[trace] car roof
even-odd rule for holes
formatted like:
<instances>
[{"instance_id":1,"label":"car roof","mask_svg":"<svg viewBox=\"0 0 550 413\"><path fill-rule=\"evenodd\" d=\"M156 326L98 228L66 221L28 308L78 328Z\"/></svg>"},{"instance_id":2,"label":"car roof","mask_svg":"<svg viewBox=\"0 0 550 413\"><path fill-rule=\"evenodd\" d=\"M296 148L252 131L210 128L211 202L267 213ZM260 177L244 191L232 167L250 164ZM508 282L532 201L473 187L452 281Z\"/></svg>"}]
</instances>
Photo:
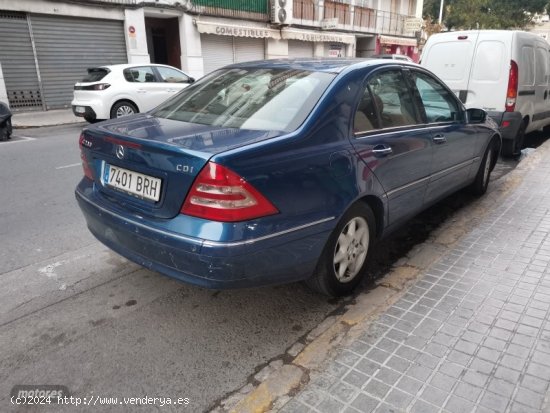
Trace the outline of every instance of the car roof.
<instances>
[{"instance_id":1,"label":"car roof","mask_svg":"<svg viewBox=\"0 0 550 413\"><path fill-rule=\"evenodd\" d=\"M111 70L109 71L119 70L123 70L127 68L138 67L149 66L164 67L168 67L173 68L178 70L182 70L169 65L150 63L134 63L132 64L123 64L107 65L103 65L92 67L90 67L94 69L101 68L105 68Z\"/></svg>"},{"instance_id":2,"label":"car roof","mask_svg":"<svg viewBox=\"0 0 550 413\"><path fill-rule=\"evenodd\" d=\"M409 64L414 66L418 66L417 64L403 60L398 61L385 59L361 58L297 58L293 59L275 59L237 63L225 67L234 68L262 68L295 69L333 73L340 73L348 69L354 69L372 66L404 64Z\"/></svg>"}]
</instances>

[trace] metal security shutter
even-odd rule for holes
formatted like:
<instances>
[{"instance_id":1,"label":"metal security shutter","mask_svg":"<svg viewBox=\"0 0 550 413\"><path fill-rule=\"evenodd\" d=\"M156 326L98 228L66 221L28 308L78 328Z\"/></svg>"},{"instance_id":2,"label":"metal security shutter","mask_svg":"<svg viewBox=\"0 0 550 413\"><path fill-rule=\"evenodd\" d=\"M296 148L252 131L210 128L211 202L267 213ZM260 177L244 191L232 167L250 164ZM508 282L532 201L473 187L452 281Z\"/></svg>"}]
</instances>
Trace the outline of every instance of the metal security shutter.
<instances>
[{"instance_id":1,"label":"metal security shutter","mask_svg":"<svg viewBox=\"0 0 550 413\"><path fill-rule=\"evenodd\" d=\"M42 103L39 84L26 14L19 13L0 11L0 59L8 96L9 103L12 110L29 110L42 108Z\"/></svg>"},{"instance_id":2,"label":"metal security shutter","mask_svg":"<svg viewBox=\"0 0 550 413\"><path fill-rule=\"evenodd\" d=\"M45 102L47 109L51 109L69 107L73 96L73 90L74 84L82 79L86 73L86 69L90 67L123 63L127 63L127 57L123 25L123 21L91 19L71 17L36 15L32 14L31 21L39 64Z\"/></svg>"},{"instance_id":3,"label":"metal security shutter","mask_svg":"<svg viewBox=\"0 0 550 413\"><path fill-rule=\"evenodd\" d=\"M314 44L313 42L308 42L296 40L288 40L288 54L289 58L307 57L308 58L314 56L314 52L313 48Z\"/></svg>"},{"instance_id":4,"label":"metal security shutter","mask_svg":"<svg viewBox=\"0 0 550 413\"><path fill-rule=\"evenodd\" d=\"M235 63L256 60L263 60L265 57L265 40L261 38L234 37L235 57Z\"/></svg>"},{"instance_id":5,"label":"metal security shutter","mask_svg":"<svg viewBox=\"0 0 550 413\"><path fill-rule=\"evenodd\" d=\"M226 65L233 63L234 56L233 47L233 42L232 37L226 36L220 36L209 34L201 34L201 40L204 69L204 73L206 74Z\"/></svg>"}]
</instances>

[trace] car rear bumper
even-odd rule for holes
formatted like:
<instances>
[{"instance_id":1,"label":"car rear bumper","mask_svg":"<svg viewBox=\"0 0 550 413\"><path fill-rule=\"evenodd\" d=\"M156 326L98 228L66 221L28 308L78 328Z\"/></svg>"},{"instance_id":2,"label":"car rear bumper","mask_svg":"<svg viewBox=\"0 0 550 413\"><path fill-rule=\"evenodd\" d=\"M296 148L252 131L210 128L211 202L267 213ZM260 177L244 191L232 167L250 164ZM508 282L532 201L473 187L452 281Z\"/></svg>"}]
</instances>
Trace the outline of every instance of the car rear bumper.
<instances>
[{"instance_id":1,"label":"car rear bumper","mask_svg":"<svg viewBox=\"0 0 550 413\"><path fill-rule=\"evenodd\" d=\"M520 112L495 112L491 111L487 113L497 124L503 140L514 140L518 132L523 121L522 116Z\"/></svg>"},{"instance_id":2,"label":"car rear bumper","mask_svg":"<svg viewBox=\"0 0 550 413\"><path fill-rule=\"evenodd\" d=\"M76 97L72 100L71 104L73 112L76 116L91 118L99 120L103 120L110 119L110 108L106 107L102 100L98 99L84 99L80 97ZM85 113L80 113L76 111L76 107L85 107Z\"/></svg>"},{"instance_id":3,"label":"car rear bumper","mask_svg":"<svg viewBox=\"0 0 550 413\"><path fill-rule=\"evenodd\" d=\"M250 287L286 283L303 280L311 276L334 223L334 219L329 219L270 237L243 240L239 242L218 242L160 230L147 222L125 218L101 202L100 197L87 187L84 178L77 188L75 194L79 205L85 217L89 229L98 240L127 259L145 267L184 282L207 288L222 289Z\"/></svg>"}]
</instances>

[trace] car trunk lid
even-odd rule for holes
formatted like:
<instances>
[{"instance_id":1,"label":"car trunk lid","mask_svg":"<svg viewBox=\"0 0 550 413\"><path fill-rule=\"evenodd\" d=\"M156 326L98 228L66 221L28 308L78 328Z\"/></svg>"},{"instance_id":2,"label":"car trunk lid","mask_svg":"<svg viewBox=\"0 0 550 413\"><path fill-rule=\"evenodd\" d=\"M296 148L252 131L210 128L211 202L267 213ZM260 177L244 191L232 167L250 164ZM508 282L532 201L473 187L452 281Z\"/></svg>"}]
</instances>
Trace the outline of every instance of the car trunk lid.
<instances>
[{"instance_id":1,"label":"car trunk lid","mask_svg":"<svg viewBox=\"0 0 550 413\"><path fill-rule=\"evenodd\" d=\"M213 155L248 144L281 135L277 132L246 130L202 125L152 117L145 114L141 114L96 125L85 130L81 139L81 145L84 161L90 168L98 191L106 201L140 214L160 218L171 218L177 215L195 178Z\"/></svg>"}]
</instances>

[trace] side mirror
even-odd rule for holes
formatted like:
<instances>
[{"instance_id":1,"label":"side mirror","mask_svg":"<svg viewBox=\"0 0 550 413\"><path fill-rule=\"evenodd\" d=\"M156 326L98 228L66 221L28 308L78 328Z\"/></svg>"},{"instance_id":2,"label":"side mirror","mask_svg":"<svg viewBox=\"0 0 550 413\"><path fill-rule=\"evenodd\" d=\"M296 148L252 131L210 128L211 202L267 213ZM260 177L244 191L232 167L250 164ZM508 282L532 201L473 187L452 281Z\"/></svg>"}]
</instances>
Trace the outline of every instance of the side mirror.
<instances>
[{"instance_id":1,"label":"side mirror","mask_svg":"<svg viewBox=\"0 0 550 413\"><path fill-rule=\"evenodd\" d=\"M467 109L467 115L468 123L482 123L486 121L487 117L487 113L485 110L481 109L473 108Z\"/></svg>"},{"instance_id":2,"label":"side mirror","mask_svg":"<svg viewBox=\"0 0 550 413\"><path fill-rule=\"evenodd\" d=\"M189 77L188 79L188 83L191 84L195 82L195 79L193 77Z\"/></svg>"}]
</instances>

